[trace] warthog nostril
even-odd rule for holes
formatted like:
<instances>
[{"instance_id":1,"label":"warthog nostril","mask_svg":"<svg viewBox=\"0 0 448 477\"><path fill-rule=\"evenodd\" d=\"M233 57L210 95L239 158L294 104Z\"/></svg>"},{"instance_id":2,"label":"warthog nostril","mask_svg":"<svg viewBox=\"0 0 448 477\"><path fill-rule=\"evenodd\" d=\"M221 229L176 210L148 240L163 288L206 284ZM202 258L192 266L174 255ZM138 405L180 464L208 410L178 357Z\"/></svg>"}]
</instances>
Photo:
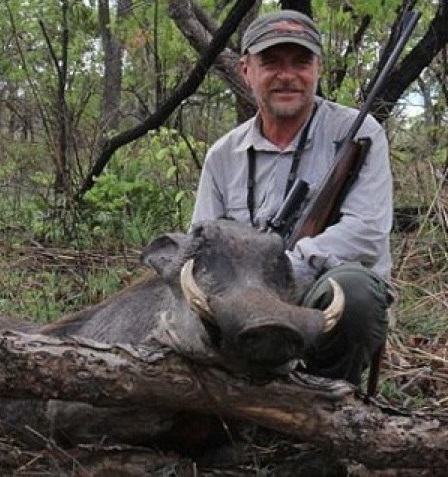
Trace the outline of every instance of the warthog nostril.
<instances>
[{"instance_id":1,"label":"warthog nostril","mask_svg":"<svg viewBox=\"0 0 448 477\"><path fill-rule=\"evenodd\" d=\"M239 355L249 363L270 366L279 366L295 358L300 358L303 354L304 346L304 342L300 334L288 328L275 325L266 325L268 326L255 327L238 334L236 347Z\"/></svg>"}]
</instances>

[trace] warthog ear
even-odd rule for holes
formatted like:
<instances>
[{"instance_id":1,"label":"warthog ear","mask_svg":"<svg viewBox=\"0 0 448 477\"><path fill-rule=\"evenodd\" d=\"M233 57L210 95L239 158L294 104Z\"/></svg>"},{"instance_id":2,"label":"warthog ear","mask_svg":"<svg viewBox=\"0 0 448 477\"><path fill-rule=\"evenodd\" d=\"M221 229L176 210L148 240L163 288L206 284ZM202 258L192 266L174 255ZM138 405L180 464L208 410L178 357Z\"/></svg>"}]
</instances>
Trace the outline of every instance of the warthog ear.
<instances>
[{"instance_id":1,"label":"warthog ear","mask_svg":"<svg viewBox=\"0 0 448 477\"><path fill-rule=\"evenodd\" d=\"M169 275L174 265L177 266L177 262L179 258L179 251L185 240L185 234L179 233L173 233L171 234L167 234L157 238L148 244L143 251L140 260L142 264L154 268L160 275L165 276Z\"/></svg>"}]
</instances>

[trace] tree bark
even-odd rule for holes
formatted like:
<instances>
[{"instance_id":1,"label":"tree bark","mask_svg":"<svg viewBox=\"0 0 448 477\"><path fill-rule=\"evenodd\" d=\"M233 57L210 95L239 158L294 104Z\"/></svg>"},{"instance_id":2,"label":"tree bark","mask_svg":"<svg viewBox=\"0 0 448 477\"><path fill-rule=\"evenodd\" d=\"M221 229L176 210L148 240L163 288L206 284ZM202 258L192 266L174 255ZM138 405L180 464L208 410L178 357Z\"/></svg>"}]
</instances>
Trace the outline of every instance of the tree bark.
<instances>
[{"instance_id":1,"label":"tree bark","mask_svg":"<svg viewBox=\"0 0 448 477\"><path fill-rule=\"evenodd\" d=\"M106 136L111 131L118 129L120 117L120 108L122 85L122 69L123 47L113 31L109 0L100 0L98 3L98 16L100 36L104 53L104 66L103 89L101 101L101 108L100 125L102 135ZM127 0L118 0L116 14L116 24L119 26L132 11L132 4Z\"/></svg>"},{"instance_id":2,"label":"tree bark","mask_svg":"<svg viewBox=\"0 0 448 477\"><path fill-rule=\"evenodd\" d=\"M88 340L71 338L64 341L47 336L22 334L8 331L0 334L0 392L3 398L80 401L93 404L98 407L151 408L155 411L167 409L205 412L226 418L252 422L316 445L340 458L345 457L363 463L371 469L399 468L404 469L431 469L433 475L444 475L448 461L448 426L442 417L419 415L393 415L371 404L366 404L357 396L353 387L343 381L335 381L296 373L264 383L254 383L247 377L237 377L217 367L190 361L155 343L135 348L125 345L109 345ZM135 422L135 414L129 417Z\"/></svg>"}]
</instances>

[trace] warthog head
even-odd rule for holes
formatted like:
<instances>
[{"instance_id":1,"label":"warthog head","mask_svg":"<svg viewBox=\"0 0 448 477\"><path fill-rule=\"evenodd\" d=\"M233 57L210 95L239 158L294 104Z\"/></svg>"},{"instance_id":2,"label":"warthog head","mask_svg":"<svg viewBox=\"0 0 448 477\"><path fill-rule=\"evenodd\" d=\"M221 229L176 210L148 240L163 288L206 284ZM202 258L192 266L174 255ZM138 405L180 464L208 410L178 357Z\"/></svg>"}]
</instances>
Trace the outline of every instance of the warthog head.
<instances>
[{"instance_id":1,"label":"warthog head","mask_svg":"<svg viewBox=\"0 0 448 477\"><path fill-rule=\"evenodd\" d=\"M170 288L178 303L175 314L170 313L170 326L177 339L177 346L188 348L190 340L195 341L193 335L202 336L205 328L208 339L204 341L228 360L252 368L275 368L302 356L305 350L320 333L328 332L336 324L342 313L344 302L343 294L337 283L333 282L334 302L324 311L297 306L298 298L304 293L300 285L294 280L289 260L285 254L281 238L275 234L267 234L233 221L215 221L198 224L186 235L167 235L155 240L144 251L142 259L145 264L154 267ZM202 326L200 332L195 333L195 323ZM178 304L185 303L190 308L188 312Z\"/></svg>"}]
</instances>

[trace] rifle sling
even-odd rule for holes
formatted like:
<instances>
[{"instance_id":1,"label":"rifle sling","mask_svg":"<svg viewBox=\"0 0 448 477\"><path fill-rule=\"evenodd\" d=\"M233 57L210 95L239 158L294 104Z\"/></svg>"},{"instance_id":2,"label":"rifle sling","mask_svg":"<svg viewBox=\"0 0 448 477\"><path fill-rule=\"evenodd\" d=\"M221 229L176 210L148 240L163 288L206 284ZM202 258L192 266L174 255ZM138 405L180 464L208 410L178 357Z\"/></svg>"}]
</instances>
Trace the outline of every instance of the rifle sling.
<instances>
[{"instance_id":1,"label":"rifle sling","mask_svg":"<svg viewBox=\"0 0 448 477\"><path fill-rule=\"evenodd\" d=\"M317 104L315 104L311 115L304 128L299 140L296 148L294 151L293 157L284 195L284 200L296 179L298 167L299 163L308 140L308 136L311 124L317 109ZM255 179L256 175L256 152L253 146L252 146L247 149L248 161L247 197L247 206L249 213L251 225L254 225L255 193L255 187L256 183Z\"/></svg>"}]
</instances>

